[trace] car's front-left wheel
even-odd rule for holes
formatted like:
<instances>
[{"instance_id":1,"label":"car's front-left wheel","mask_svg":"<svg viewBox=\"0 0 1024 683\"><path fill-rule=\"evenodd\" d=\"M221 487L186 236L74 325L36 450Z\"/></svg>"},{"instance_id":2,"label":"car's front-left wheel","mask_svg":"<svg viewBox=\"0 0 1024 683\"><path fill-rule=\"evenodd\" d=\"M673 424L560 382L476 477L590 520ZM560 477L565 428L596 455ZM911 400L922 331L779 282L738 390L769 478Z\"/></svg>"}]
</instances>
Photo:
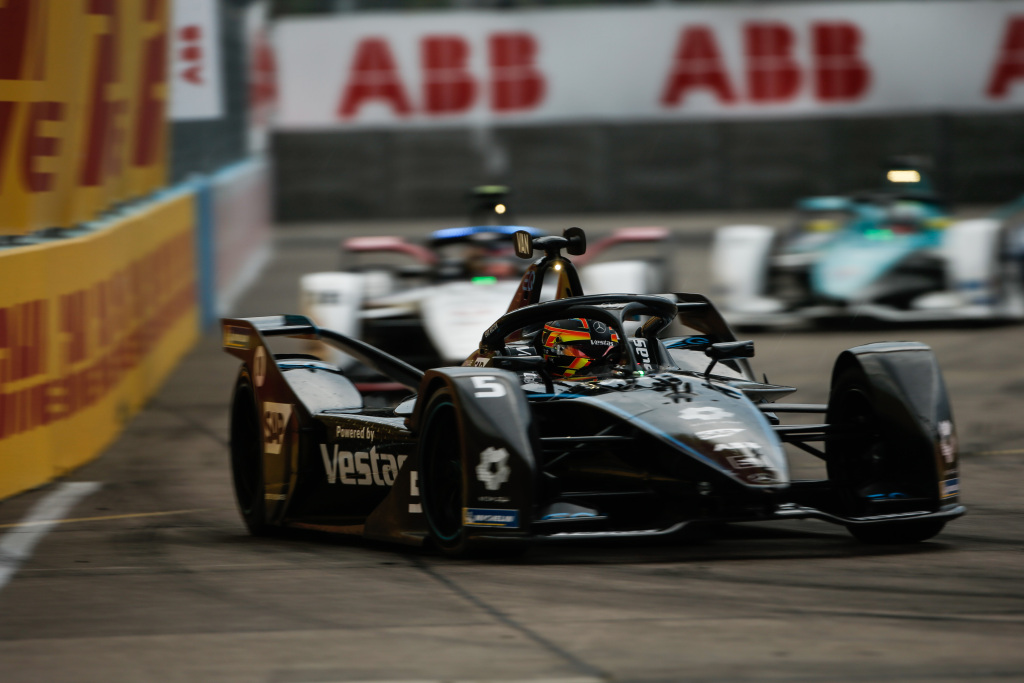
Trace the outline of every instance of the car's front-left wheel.
<instances>
[{"instance_id":1,"label":"car's front-left wheel","mask_svg":"<svg viewBox=\"0 0 1024 683\"><path fill-rule=\"evenodd\" d=\"M456 556L465 554L468 548L463 516L465 483L464 464L459 418L451 393L448 389L440 389L431 396L425 410L423 427L419 440L420 486L422 500L431 540L444 554Z\"/></svg>"}]
</instances>

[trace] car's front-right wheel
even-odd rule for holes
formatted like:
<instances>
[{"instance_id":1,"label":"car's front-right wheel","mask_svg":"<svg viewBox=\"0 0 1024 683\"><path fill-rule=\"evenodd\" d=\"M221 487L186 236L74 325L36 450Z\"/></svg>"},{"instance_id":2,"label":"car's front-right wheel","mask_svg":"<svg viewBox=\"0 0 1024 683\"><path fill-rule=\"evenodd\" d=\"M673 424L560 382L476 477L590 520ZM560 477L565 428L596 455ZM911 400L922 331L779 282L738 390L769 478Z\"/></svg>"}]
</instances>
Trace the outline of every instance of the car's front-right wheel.
<instances>
[{"instance_id":1,"label":"car's front-right wheel","mask_svg":"<svg viewBox=\"0 0 1024 683\"><path fill-rule=\"evenodd\" d=\"M928 472L928 463L915 460L898 427L885 421L872 395L870 381L859 367L849 367L840 374L834 382L829 402L827 421L843 438L828 443L827 451L827 470L842 512L847 517L864 518L879 514L879 506L894 506L916 504L937 488L934 475ZM850 524L847 528L853 537L863 542L881 544L916 543L932 538L940 532L946 523L943 519L909 519Z\"/></svg>"}]
</instances>

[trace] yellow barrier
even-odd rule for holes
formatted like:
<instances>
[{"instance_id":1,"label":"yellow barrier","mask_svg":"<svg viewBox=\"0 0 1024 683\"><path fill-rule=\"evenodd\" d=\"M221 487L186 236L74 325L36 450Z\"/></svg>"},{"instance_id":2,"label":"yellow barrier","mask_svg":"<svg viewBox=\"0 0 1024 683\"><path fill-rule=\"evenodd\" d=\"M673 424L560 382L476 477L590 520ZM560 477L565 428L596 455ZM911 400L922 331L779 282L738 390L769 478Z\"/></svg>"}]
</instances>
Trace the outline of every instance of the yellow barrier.
<instances>
[{"instance_id":1,"label":"yellow barrier","mask_svg":"<svg viewBox=\"0 0 1024 683\"><path fill-rule=\"evenodd\" d=\"M159 201L86 236L47 244L0 251L0 499L40 484L96 457L118 434L125 420L138 410L194 342L198 333L195 254L195 199L190 193Z\"/></svg>"},{"instance_id":2,"label":"yellow barrier","mask_svg":"<svg viewBox=\"0 0 1024 683\"><path fill-rule=\"evenodd\" d=\"M22 234L49 227L67 227L91 219L118 201L146 194L164 185L166 174L167 33L169 0L0 0L0 233Z\"/></svg>"}]
</instances>

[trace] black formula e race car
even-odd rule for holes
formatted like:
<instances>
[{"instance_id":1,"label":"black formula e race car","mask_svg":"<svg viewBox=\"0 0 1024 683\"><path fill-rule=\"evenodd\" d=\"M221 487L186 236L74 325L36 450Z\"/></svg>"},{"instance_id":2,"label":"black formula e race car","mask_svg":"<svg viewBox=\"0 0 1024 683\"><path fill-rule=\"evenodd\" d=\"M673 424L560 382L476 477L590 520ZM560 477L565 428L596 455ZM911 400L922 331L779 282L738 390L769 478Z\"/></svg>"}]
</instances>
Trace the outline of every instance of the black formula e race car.
<instances>
[{"instance_id":1,"label":"black formula e race car","mask_svg":"<svg viewBox=\"0 0 1024 683\"><path fill-rule=\"evenodd\" d=\"M666 536L694 524L814 518L845 526L858 540L900 544L928 539L965 510L958 502L959 480L955 433L944 383L931 350L919 342L873 343L843 351L835 363L827 405L778 403L796 389L757 381L749 365L753 342L737 341L712 304L701 295L583 295L573 264L561 252L580 255L586 249L583 231L572 227L561 236L517 235L516 253L527 259L538 249L545 254L529 267L507 312L483 333L479 348L463 365L422 371L371 346L292 315L223 320L224 349L242 361L231 409L231 461L238 506L251 533L262 534L282 526L346 533L416 545L430 542L447 554L517 551L534 542L551 539ZM547 322L574 318L611 331L617 344L604 372L569 380L554 373L536 339ZM409 389L409 396L384 407L335 366L308 355L272 354L267 341L281 336L319 339ZM790 477L786 445L824 459L823 476L811 481ZM544 277L557 286L556 299L540 302ZM674 320L691 334L667 338L659 336ZM819 416L813 424L783 422L796 414Z\"/></svg>"}]
</instances>

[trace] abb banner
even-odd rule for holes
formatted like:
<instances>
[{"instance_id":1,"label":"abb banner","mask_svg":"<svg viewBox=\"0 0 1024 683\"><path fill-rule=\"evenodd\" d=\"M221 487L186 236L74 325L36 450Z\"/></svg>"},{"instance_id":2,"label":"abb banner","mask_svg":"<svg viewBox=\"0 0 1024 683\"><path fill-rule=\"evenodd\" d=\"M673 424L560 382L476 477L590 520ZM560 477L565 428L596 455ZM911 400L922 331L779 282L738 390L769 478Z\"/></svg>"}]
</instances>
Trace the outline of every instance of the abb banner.
<instances>
[{"instance_id":1,"label":"abb banner","mask_svg":"<svg viewBox=\"0 0 1024 683\"><path fill-rule=\"evenodd\" d=\"M216 119L223 116L223 97L221 79L220 36L218 8L215 0L173 0L173 29L170 53L170 80L171 88L170 119L177 121Z\"/></svg>"},{"instance_id":2,"label":"abb banner","mask_svg":"<svg viewBox=\"0 0 1024 683\"><path fill-rule=\"evenodd\" d=\"M0 5L0 234L18 234L55 226L68 226L91 219L118 201L148 193L164 184L166 164L166 104L167 18L170 0L1 0Z\"/></svg>"},{"instance_id":3,"label":"abb banner","mask_svg":"<svg viewBox=\"0 0 1024 683\"><path fill-rule=\"evenodd\" d=\"M549 123L590 120L668 121L715 117L772 117L952 111L1009 111L1024 108L1024 1L961 2L888 2L712 7L669 7L384 15L281 20L276 33L279 78L278 129Z\"/></svg>"},{"instance_id":4,"label":"abb banner","mask_svg":"<svg viewBox=\"0 0 1024 683\"><path fill-rule=\"evenodd\" d=\"M247 61L249 98L248 99L248 150L254 155L267 151L270 125L274 115L277 99L277 88L276 59L270 39L270 32L271 23L269 17L270 5L267 0L251 3L245 10L244 21L244 32Z\"/></svg>"}]
</instances>

